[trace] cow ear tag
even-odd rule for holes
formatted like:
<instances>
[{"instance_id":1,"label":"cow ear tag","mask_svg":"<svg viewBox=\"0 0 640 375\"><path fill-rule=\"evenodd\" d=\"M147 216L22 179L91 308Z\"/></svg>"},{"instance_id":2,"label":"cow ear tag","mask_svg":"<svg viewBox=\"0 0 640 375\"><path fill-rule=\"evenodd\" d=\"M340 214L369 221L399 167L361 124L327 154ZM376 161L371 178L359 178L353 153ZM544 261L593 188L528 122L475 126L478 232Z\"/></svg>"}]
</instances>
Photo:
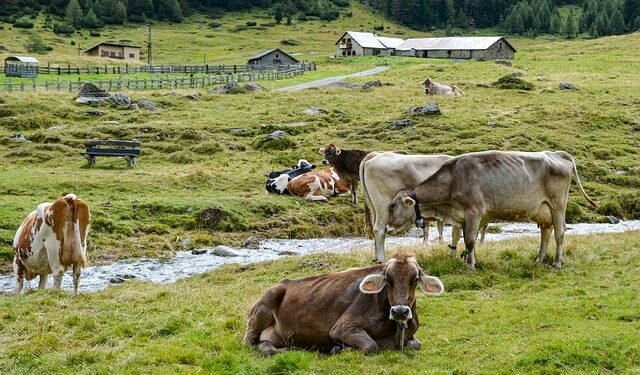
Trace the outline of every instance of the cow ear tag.
<instances>
[{"instance_id":1,"label":"cow ear tag","mask_svg":"<svg viewBox=\"0 0 640 375\"><path fill-rule=\"evenodd\" d=\"M362 293L369 294L375 294L380 292L384 289L385 283L384 276L380 274L372 274L365 277L360 284L359 288Z\"/></svg>"}]
</instances>

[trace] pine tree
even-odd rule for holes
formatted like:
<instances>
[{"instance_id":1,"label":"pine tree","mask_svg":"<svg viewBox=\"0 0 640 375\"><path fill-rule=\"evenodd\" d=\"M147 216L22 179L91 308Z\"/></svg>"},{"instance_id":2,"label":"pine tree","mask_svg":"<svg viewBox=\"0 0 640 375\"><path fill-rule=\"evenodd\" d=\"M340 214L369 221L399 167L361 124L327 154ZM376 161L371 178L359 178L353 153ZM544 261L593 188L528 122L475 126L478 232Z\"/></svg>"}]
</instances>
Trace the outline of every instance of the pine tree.
<instances>
[{"instance_id":1,"label":"pine tree","mask_svg":"<svg viewBox=\"0 0 640 375\"><path fill-rule=\"evenodd\" d=\"M640 27L636 26L634 27L635 22L640 15L640 0L624 0L623 11L623 15L625 23L630 31L636 30Z\"/></svg>"},{"instance_id":2,"label":"pine tree","mask_svg":"<svg viewBox=\"0 0 640 375\"><path fill-rule=\"evenodd\" d=\"M283 18L283 11L282 7L278 5L279 6L276 6L274 13L274 18L277 24L280 24Z\"/></svg>"},{"instance_id":3,"label":"pine tree","mask_svg":"<svg viewBox=\"0 0 640 375\"><path fill-rule=\"evenodd\" d=\"M98 28L102 26L102 24L95 13L93 9L89 9L86 15L83 17L82 22L82 26L87 28L92 29Z\"/></svg>"},{"instance_id":4,"label":"pine tree","mask_svg":"<svg viewBox=\"0 0 640 375\"><path fill-rule=\"evenodd\" d=\"M595 23L596 25L596 29L599 35L602 36L608 35L610 34L609 30L608 21L604 13L602 13L598 15L598 16Z\"/></svg>"},{"instance_id":5,"label":"pine tree","mask_svg":"<svg viewBox=\"0 0 640 375\"><path fill-rule=\"evenodd\" d=\"M183 13L178 0L164 0L164 5L165 15L169 21L178 22L182 22L183 18Z\"/></svg>"},{"instance_id":6,"label":"pine tree","mask_svg":"<svg viewBox=\"0 0 640 375\"><path fill-rule=\"evenodd\" d=\"M573 9L571 9L565 23L565 34L568 39L574 38L576 35L576 29L575 18L574 14Z\"/></svg>"},{"instance_id":7,"label":"pine tree","mask_svg":"<svg viewBox=\"0 0 640 375\"><path fill-rule=\"evenodd\" d=\"M83 16L82 8L81 7L77 0L71 0L67 6L65 13L65 19L76 27L78 27L81 23Z\"/></svg>"},{"instance_id":8,"label":"pine tree","mask_svg":"<svg viewBox=\"0 0 640 375\"><path fill-rule=\"evenodd\" d=\"M562 24L561 19L559 13L555 12L554 13L551 17L550 26L550 30L548 31L552 34L558 34L561 32L562 28Z\"/></svg>"},{"instance_id":9,"label":"pine tree","mask_svg":"<svg viewBox=\"0 0 640 375\"><path fill-rule=\"evenodd\" d=\"M589 30L589 34L590 34L592 38L598 38L599 36L596 27L595 23L592 23L590 28Z\"/></svg>"},{"instance_id":10,"label":"pine tree","mask_svg":"<svg viewBox=\"0 0 640 375\"><path fill-rule=\"evenodd\" d=\"M618 35L624 33L625 29L625 25L624 21L623 16L620 10L616 9L609 20L609 27L610 33L614 35Z\"/></svg>"}]
</instances>

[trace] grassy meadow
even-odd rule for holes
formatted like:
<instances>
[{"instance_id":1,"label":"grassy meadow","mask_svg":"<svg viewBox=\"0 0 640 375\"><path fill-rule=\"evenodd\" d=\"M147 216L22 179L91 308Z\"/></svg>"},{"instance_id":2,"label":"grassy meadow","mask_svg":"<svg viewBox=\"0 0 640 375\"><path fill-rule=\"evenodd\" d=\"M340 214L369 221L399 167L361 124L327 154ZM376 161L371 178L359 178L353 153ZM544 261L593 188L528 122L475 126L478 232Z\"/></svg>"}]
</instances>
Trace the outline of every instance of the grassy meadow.
<instances>
[{"instance_id":1,"label":"grassy meadow","mask_svg":"<svg viewBox=\"0 0 640 375\"><path fill-rule=\"evenodd\" d=\"M268 90L255 94L208 95L208 89L129 92L133 100L148 99L158 103L159 112L101 107L101 118L86 114L91 108L75 104L74 94L0 94L0 272L10 272L12 238L22 219L40 203L73 192L90 204L93 220L88 246L90 264L136 257L169 257L177 251L219 244L237 246L250 236L262 238L298 238L363 235L363 208L350 205L350 197L335 197L327 203L311 203L297 197L269 195L263 189L267 172L288 167L302 157L319 164L318 148L332 142L345 149L404 150L414 153L460 153L492 149L534 151L563 149L574 155L585 190L601 204L593 211L572 185L568 215L569 221L603 221L607 214L629 219L640 219L640 91L638 33L592 40L508 38L518 51L512 68L492 62L370 57L332 60L335 42L344 30L368 30L382 22L388 27L382 35L421 36L375 17L360 6L352 5L352 17L328 23L318 21L270 26L265 13L228 13L219 20L222 26L212 30L209 17L197 16L182 25L154 24L154 63L244 63L248 57L292 39L301 44L282 47L302 60L317 60L319 70L288 80L259 82ZM484 245L478 256L480 270L469 274L460 260L448 258L440 246L427 256L421 248L420 264L429 272L442 278L447 292L439 298L419 298L421 352L386 352L370 358L350 351L334 357L295 351L267 359L240 345L248 309L264 289L284 277L295 277L368 265L374 250L366 249L346 255L323 254L246 267L233 266L166 286L134 282L72 299L65 293L31 293L20 298L0 295L0 373L240 373L244 374L343 373L639 373L640 363L638 340L638 233L570 238L566 268L560 271L533 264L538 238ZM65 37L9 28L0 29L2 55L23 54L29 32L37 33L55 50L39 59L56 64L89 63ZM85 139L140 139L143 153L134 170L117 158L100 158L92 169L81 155ZM369 91L333 87L286 93L274 92L277 88L326 77L351 73L382 65L391 67L382 74L352 80L357 83L377 79L387 84ZM147 31L141 24L103 30L101 38L74 35L83 47L105 39L127 40L144 46ZM420 83L426 77L460 86L466 94L460 98L425 97ZM433 102L439 103L442 116L412 118L413 126L391 131L389 121L407 118L406 109ZM517 71L535 87L530 91L497 89L490 84ZM279 142L262 144L261 138L279 128L289 135ZM302 113L311 106L326 109L328 114L314 117ZM559 90L559 83L572 81L580 90ZM30 142L10 142L11 134L22 133ZM261 29L239 27L254 19ZM186 97L193 92L201 96L197 101Z\"/></svg>"}]
</instances>

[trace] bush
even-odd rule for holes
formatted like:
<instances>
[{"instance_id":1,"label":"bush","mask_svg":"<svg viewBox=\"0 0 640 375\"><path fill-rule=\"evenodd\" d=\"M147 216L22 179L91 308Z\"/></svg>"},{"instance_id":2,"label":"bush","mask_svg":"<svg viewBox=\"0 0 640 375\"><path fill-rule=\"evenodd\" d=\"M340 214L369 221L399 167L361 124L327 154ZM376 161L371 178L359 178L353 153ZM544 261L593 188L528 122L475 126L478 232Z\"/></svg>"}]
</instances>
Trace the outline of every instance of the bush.
<instances>
[{"instance_id":1,"label":"bush","mask_svg":"<svg viewBox=\"0 0 640 375\"><path fill-rule=\"evenodd\" d=\"M90 31L89 35L92 37L100 37L101 35L101 33L97 31L92 31L94 30Z\"/></svg>"},{"instance_id":2,"label":"bush","mask_svg":"<svg viewBox=\"0 0 640 375\"><path fill-rule=\"evenodd\" d=\"M333 8L334 9L327 9L322 12L321 11L320 17L322 20L329 21L335 20L339 18L339 12L337 9Z\"/></svg>"},{"instance_id":3,"label":"bush","mask_svg":"<svg viewBox=\"0 0 640 375\"><path fill-rule=\"evenodd\" d=\"M280 42L282 45L295 46L299 45L301 43L297 41L292 39L288 39L286 40L281 40L281 42Z\"/></svg>"},{"instance_id":4,"label":"bush","mask_svg":"<svg viewBox=\"0 0 640 375\"><path fill-rule=\"evenodd\" d=\"M514 77L510 75L505 75L492 84L495 87L502 89L510 89L527 90L531 90L535 87L532 83L525 81L517 77Z\"/></svg>"},{"instance_id":5,"label":"bush","mask_svg":"<svg viewBox=\"0 0 640 375\"><path fill-rule=\"evenodd\" d=\"M209 23L208 26L212 28L218 28L222 26L222 23L218 21L213 21Z\"/></svg>"},{"instance_id":6,"label":"bush","mask_svg":"<svg viewBox=\"0 0 640 375\"><path fill-rule=\"evenodd\" d=\"M61 34L70 35L74 33L75 32L75 28L71 25L63 24L56 23L53 28L53 32L57 34Z\"/></svg>"},{"instance_id":7,"label":"bush","mask_svg":"<svg viewBox=\"0 0 640 375\"><path fill-rule=\"evenodd\" d=\"M331 0L332 3L336 5L341 7L345 7L349 6L350 2L350 0Z\"/></svg>"},{"instance_id":8,"label":"bush","mask_svg":"<svg viewBox=\"0 0 640 375\"><path fill-rule=\"evenodd\" d=\"M45 44L39 36L35 35L31 35L30 37L30 41L25 46L27 51L31 53L41 54L45 54L53 49L52 47Z\"/></svg>"},{"instance_id":9,"label":"bush","mask_svg":"<svg viewBox=\"0 0 640 375\"><path fill-rule=\"evenodd\" d=\"M257 22L255 21L247 21L246 24L246 26L250 27L257 26Z\"/></svg>"},{"instance_id":10,"label":"bush","mask_svg":"<svg viewBox=\"0 0 640 375\"><path fill-rule=\"evenodd\" d=\"M377 25L373 27L374 30L378 31L382 31L384 30L384 26L382 23L381 25Z\"/></svg>"},{"instance_id":11,"label":"bush","mask_svg":"<svg viewBox=\"0 0 640 375\"><path fill-rule=\"evenodd\" d=\"M32 22L23 20L18 20L13 23L13 25L14 27L19 28L29 29L34 27L34 25Z\"/></svg>"}]
</instances>

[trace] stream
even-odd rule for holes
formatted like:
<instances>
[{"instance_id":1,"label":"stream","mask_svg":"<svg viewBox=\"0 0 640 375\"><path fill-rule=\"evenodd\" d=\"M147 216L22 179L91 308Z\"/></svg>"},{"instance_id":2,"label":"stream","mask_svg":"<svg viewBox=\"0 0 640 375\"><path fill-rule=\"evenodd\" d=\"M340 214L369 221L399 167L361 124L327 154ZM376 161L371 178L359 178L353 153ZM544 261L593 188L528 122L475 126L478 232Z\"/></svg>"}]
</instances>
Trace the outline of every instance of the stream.
<instances>
[{"instance_id":1,"label":"stream","mask_svg":"<svg viewBox=\"0 0 640 375\"><path fill-rule=\"evenodd\" d=\"M124 282L127 278L154 283L170 283L189 276L206 272L227 264L247 264L275 260L285 256L293 256L324 252L347 253L353 251L369 251L374 256L373 241L360 237L345 237L341 238L322 238L295 240L273 239L261 241L258 249L234 248L232 256L219 256L211 253L212 248L200 249L206 252L197 256L190 251L180 251L172 258L167 260L149 259L135 259L88 267L83 270L80 282L80 293L100 291L111 285ZM640 220L631 220L613 224L567 224L567 236L603 233L616 233L640 230ZM499 233L486 233L485 241L500 241L514 238L539 236L539 230L534 223L498 223L490 226L500 228ZM386 242L386 249L401 246L413 246L421 243L421 237L405 236L396 237L388 236ZM0 294L11 292L15 286L15 279L12 274L0 275ZM62 288L66 290L72 290L72 282L71 271L68 271L63 278ZM450 241L450 229L448 226L445 230L445 241ZM436 230L432 227L429 234L431 239L435 238ZM31 288L37 288L37 278L31 281ZM52 283L52 277L49 277L48 288ZM25 290L29 289L29 283L25 282ZM457 248L461 249L465 246L460 243ZM553 244L549 244L552 252Z\"/></svg>"}]
</instances>

